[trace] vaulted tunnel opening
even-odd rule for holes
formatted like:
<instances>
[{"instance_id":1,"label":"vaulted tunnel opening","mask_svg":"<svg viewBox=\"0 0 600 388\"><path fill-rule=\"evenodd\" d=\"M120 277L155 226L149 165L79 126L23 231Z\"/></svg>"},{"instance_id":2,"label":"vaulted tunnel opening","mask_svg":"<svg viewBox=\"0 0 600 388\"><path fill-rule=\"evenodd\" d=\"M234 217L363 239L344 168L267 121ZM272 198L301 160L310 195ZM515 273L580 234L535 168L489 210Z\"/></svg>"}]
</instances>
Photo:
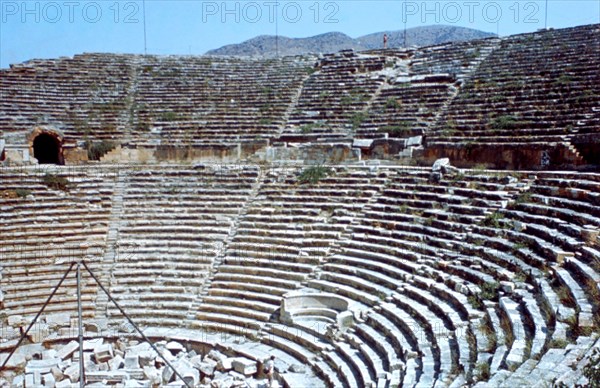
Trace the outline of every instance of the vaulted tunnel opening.
<instances>
[{"instance_id":1,"label":"vaulted tunnel opening","mask_svg":"<svg viewBox=\"0 0 600 388\"><path fill-rule=\"evenodd\" d=\"M48 133L42 133L34 139L33 144L34 157L37 159L39 164L63 164L62 157L62 144L58 138Z\"/></svg>"}]
</instances>

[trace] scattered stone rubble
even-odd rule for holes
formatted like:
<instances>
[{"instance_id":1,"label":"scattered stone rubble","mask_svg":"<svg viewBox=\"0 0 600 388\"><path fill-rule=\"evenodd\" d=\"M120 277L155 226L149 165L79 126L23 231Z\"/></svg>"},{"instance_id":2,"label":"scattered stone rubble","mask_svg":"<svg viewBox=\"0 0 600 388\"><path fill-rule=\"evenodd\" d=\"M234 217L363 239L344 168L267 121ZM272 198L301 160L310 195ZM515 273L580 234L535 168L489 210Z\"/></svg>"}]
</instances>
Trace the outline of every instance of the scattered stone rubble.
<instances>
[{"instance_id":1,"label":"scattered stone rubble","mask_svg":"<svg viewBox=\"0 0 600 388\"><path fill-rule=\"evenodd\" d=\"M188 350L179 342L163 340L155 344L163 358L146 342L117 340L116 342L107 342L101 338L83 341L83 352L86 387L185 387L183 386L213 388L246 387L259 388L269 386L266 377L259 369L256 361L243 357L232 357L213 349L203 356L194 350ZM39 344L24 346L11 360L12 374L6 373L0 375L0 387L42 387L59 388L78 387L81 376L79 364L79 343L73 340L65 344L55 345L48 349ZM163 360L167 359L183 379L183 383L176 374ZM271 386L279 386L276 380Z\"/></svg>"}]
</instances>

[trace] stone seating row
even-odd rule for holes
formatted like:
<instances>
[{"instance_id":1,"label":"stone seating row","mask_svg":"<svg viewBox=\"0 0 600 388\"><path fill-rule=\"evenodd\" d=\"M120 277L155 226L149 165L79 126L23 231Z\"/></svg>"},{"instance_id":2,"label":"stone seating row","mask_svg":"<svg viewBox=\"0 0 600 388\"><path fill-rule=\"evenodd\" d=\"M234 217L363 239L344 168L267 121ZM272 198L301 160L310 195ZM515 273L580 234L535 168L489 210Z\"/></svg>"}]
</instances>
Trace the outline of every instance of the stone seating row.
<instances>
[{"instance_id":1,"label":"stone seating row","mask_svg":"<svg viewBox=\"0 0 600 388\"><path fill-rule=\"evenodd\" d=\"M574 325L568 318L574 316L577 327L588 328L598 303L591 298L595 291L588 283L599 276L591 262L600 255L576 233L562 235L556 221L537 214L534 218L512 208L511 201L527 204L539 196L519 197L518 184L502 184L506 176L462 170L455 180L449 176L437 183L427 182L428 170L410 169L392 174L384 167L375 175L343 168L313 187L296 184L294 169L278 180L279 170L257 185L255 175L244 178L258 188L243 211L222 214L236 225L231 234L219 233L207 240L194 241L195 226L173 229L183 237L175 252L160 244L167 232L157 222L164 212L151 212L153 220L136 219L137 208L128 204L127 190L138 190L154 180L165 183L153 190L175 200L179 194L167 192L179 178L168 169L149 169L149 174L126 178L122 225L110 224L119 227L118 253L128 251L132 256L117 256L109 274L115 278L110 288L141 323L166 326L182 324L232 332L246 329L253 337L277 320L277 308L283 294L302 285L335 293L356 301L369 315L344 341L333 341L320 360L333 372L337 364L342 372L330 380L356 386L400 380L414 384L462 384L476 363L486 362L499 379L506 367L527 369L533 358L543 357L553 339L575 340L567 333ZM404 329L404 339L393 339L411 354L390 351L389 346L371 343L372 330L384 330L383 317L392 324L389 334ZM573 190L571 202L594 203L594 175ZM495 297L476 303L473 299L482 293L482 285L506 279L515 285L503 285L498 304ZM409 194L431 203L448 203L456 206L427 210L412 199L403 206L395 200ZM330 210L331 204L355 200L350 186L357 192L368 186L373 190L362 194L361 205ZM482 210L478 215L465 214L453 221L447 219L463 209L453 204L458 200ZM216 259L216 272L206 269L207 279L191 272ZM497 220L500 226L482 223L489 214L504 215ZM561 262L556 255L567 248L578 249ZM561 190L548 191L548 198L562 199ZM307 208L308 198L318 193L317 204ZM206 263L197 257L205 247L209 250ZM535 188L535 178L516 178ZM487 334L490 330L497 334L495 346ZM210 241L220 237L222 246L211 246ZM527 224L525 229L513 228L516 221ZM465 328L467 336L458 336L458 327ZM37 304L43 286L34 291ZM543 185L565 186L558 180ZM177 220L167 215L167 225ZM16 231L12 237L27 237ZM13 272L15 279L26 274ZM542 178L551 181L552 173ZM583 227L574 224L575 232Z\"/></svg>"},{"instance_id":2,"label":"stone seating row","mask_svg":"<svg viewBox=\"0 0 600 388\"><path fill-rule=\"evenodd\" d=\"M537 326L529 330L529 337L525 337L528 339L523 339L524 343L520 343L514 350L512 348L506 351L507 356L512 354L511 358L518 359L520 353L523 349L523 345L529 342L531 347L531 352L535 352L537 354L541 354L546 343L546 335L544 334L547 330L545 327L544 320L541 316L540 308L532 297L527 294L524 294L526 298L523 306L526 306L524 310L528 317L527 320L535 322L535 326L540 324L543 326ZM341 288L334 286L330 286L329 290L333 291L344 292ZM368 303L368 299L363 296L362 300ZM352 292L346 291L348 296L352 296ZM334 268L327 264L324 268ZM348 272L353 271L356 273L355 267L353 270L349 269ZM358 295L355 291L354 295ZM504 357L499 360L504 360Z\"/></svg>"},{"instance_id":3,"label":"stone seating row","mask_svg":"<svg viewBox=\"0 0 600 388\"><path fill-rule=\"evenodd\" d=\"M539 32L532 34L514 36L501 41L500 45L482 62L458 95L452 102L433 132L430 145L442 145L446 142L455 142L464 141L488 144L492 143L516 141L529 142L538 142L551 139L543 132L530 131L535 125L526 123L529 106L535 106L535 122L549 121L544 128L549 128L557 133L572 128L582 131L594 132L593 126L585 123L591 118L585 100L594 106L592 99L580 100L566 100L566 95L560 95L560 91L567 86L593 92L588 76L581 73L593 69L586 59L597 58L597 53L587 49L587 44L579 45L579 40L597 41L597 35L588 27L580 29L581 34L574 34L568 30ZM510 105L512 122L510 128L513 134L520 135L519 139L495 133L494 128L485 128L485 121L481 118L492 112L500 111ZM526 59L527 65L515 66L516 57ZM527 88L515 87L513 85L523 84L527 80ZM450 128L445 124L449 122L456 123L456 127ZM579 68L573 74L567 72L572 68ZM549 93L559 93L550 100ZM490 105L488 97L495 102ZM558 122L554 117L562 117ZM560 40L561 45L554 44ZM575 62L571 58L579 58ZM536 75L540 76L536 82Z\"/></svg>"},{"instance_id":4,"label":"stone seating row","mask_svg":"<svg viewBox=\"0 0 600 388\"><path fill-rule=\"evenodd\" d=\"M0 249L2 273L0 282L3 295L2 305L15 315L34 316L49 296L49 291L55 287L72 261L85 259L90 261L92 268L98 268L94 262L97 254L103 250L108 224L108 213L111 207L112 177L92 168L88 171L75 169L65 172L60 169L50 168L41 171L37 169L15 169L7 168L0 171L1 180L6 184L5 190L24 189L28 191L26 196L0 199L5 231L2 236ZM76 283L72 272L48 307L48 312L64 311L74 313L73 307L76 303ZM88 278L84 277L84 312L88 317L94 315L94 303L98 287ZM67 192L51 188L41 182L44 172L67 178L69 187Z\"/></svg>"},{"instance_id":5,"label":"stone seating row","mask_svg":"<svg viewBox=\"0 0 600 388\"><path fill-rule=\"evenodd\" d=\"M466 71L475 63L484 55L488 53L498 44L498 39L485 39L466 42L462 42L451 44L444 44L437 46L427 47L416 50L414 54L410 59L410 66L411 72L418 74L445 73L461 73ZM435 71L431 71L432 67Z\"/></svg>"},{"instance_id":6,"label":"stone seating row","mask_svg":"<svg viewBox=\"0 0 600 388\"><path fill-rule=\"evenodd\" d=\"M328 220L328 211L334 207L334 203L352 205L343 207L349 211L360 207L360 202L352 204L356 200L357 188L350 185L354 178L352 174L340 174L338 179L324 179L318 190L307 187L297 186L296 179L291 178L296 171L281 171L284 175L272 173L280 179L266 178L253 201L240 220L234 237L231 241L207 291L209 298L224 291L222 286L232 287L232 283L239 283L234 289L257 291L257 287L268 292L271 303L269 309L271 314L280 306L277 297L300 286L311 273L313 269L328 252L330 245L339 238L340 230ZM220 300L222 302L215 308L235 309L235 300ZM248 301L248 314L255 314L251 299L257 296L252 292ZM200 305L199 315L203 316L206 309L213 309L212 303L204 304ZM374 191L374 189L360 194L363 204ZM272 320L270 315L262 315L262 321ZM255 300L258 306L263 306L259 300Z\"/></svg>"},{"instance_id":7,"label":"stone seating row","mask_svg":"<svg viewBox=\"0 0 600 388\"><path fill-rule=\"evenodd\" d=\"M151 324L161 317L176 325L185 319L208 279L212 264L230 232L240 207L248 198L252 185L256 183L257 172L251 168L240 166L232 169L226 168L191 171L168 167L129 175L122 195L123 209L116 226L118 233L117 253L110 269L112 275L111 290L117 290L116 299L132 305L150 302L145 309L136 309L130 314L141 323ZM119 316L118 312L109 304L107 311L109 317ZM177 299L177 295L183 293L189 297Z\"/></svg>"},{"instance_id":8,"label":"stone seating row","mask_svg":"<svg viewBox=\"0 0 600 388\"><path fill-rule=\"evenodd\" d=\"M160 73L168 70L171 78L173 71L185 66L178 62L173 69L173 61L161 60L165 65L156 69L150 56L142 60L132 56L120 56L105 61L100 57L86 54L72 59L33 62L28 65L35 71L28 73L34 77L20 76L18 82L12 79L10 70L0 78L0 82L10 90L11 105L5 108L11 110L17 104L21 112L26 112L33 102L26 87L30 79L35 100L51 101L56 96L60 96L59 104L69 101L71 105L59 110L55 104L48 105L47 119L65 123L64 133L79 138L90 136L78 128L83 124L92 129L93 139L118 138L124 128L130 128L129 115L135 123L140 107L151 108L153 89L161 94L159 101L166 101L169 94L180 96L186 89L183 85L194 79L194 75L202 74L197 83L202 84L208 80L218 81L224 88L219 95L225 97L213 98L215 103L220 103L228 94L241 101L252 95L257 102L264 100L264 91L267 86L280 97L276 99L282 103L272 105L268 117L279 120L286 107L290 102L291 93L295 93L303 77L305 62L297 63L287 60L271 62L209 59L193 60L184 59L186 66L190 66L191 71L180 71L177 84L169 88L168 77L161 78ZM255 89L256 93L239 94L239 87L231 88L230 78L235 74L232 69L248 69L264 78L264 82L257 82L256 77L238 77L248 91ZM11 121L5 127L25 131L34 124L31 120L14 121L8 114L0 119ZM197 94L199 88L189 86L189 93ZM26 117L38 114L42 108L38 107ZM104 62L108 64L106 68L94 64ZM87 69L82 72L78 65ZM65 83L63 79L69 78L70 82ZM134 94L132 88L135 83L136 89ZM241 76L247 72L240 71ZM147 94L150 99L145 101Z\"/></svg>"}]
</instances>

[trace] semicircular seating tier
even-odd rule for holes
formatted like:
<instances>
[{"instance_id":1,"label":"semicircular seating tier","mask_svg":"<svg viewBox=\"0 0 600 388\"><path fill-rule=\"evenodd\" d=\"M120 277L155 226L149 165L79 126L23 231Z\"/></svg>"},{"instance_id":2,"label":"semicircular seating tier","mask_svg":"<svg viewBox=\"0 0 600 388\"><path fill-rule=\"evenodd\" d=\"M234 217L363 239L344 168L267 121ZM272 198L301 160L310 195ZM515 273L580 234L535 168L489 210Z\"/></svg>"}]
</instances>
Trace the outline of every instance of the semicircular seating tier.
<instances>
[{"instance_id":1,"label":"semicircular seating tier","mask_svg":"<svg viewBox=\"0 0 600 388\"><path fill-rule=\"evenodd\" d=\"M10 345L37 312L72 261L86 260L119 304L144 331L183 329L237 338L238 351L252 343L310 366L311 376L323 386L441 386L521 384L538 379L572 384L586 382L581 372L588 354L598 347L600 276L600 175L593 173L454 170L434 180L430 168L333 166L318 183L301 182L303 168L200 164L176 165L2 168L0 205L3 223L0 289L4 340ZM105 329L123 330L124 318L85 272L83 308L87 331ZM76 314L76 283L73 276L67 279L39 321L54 335L68 336ZM281 315L282 304L293 294L296 314ZM336 295L328 305L319 295Z\"/></svg>"}]
</instances>

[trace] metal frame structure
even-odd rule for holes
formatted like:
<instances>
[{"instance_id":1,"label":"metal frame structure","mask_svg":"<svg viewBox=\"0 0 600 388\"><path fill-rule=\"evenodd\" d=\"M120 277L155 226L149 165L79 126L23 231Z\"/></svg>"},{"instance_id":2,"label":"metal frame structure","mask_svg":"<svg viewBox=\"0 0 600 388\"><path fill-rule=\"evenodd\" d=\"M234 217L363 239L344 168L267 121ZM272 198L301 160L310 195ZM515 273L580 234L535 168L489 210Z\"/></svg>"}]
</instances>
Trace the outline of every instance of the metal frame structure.
<instances>
[{"instance_id":1,"label":"metal frame structure","mask_svg":"<svg viewBox=\"0 0 600 388\"><path fill-rule=\"evenodd\" d=\"M61 286L64 281L76 265L77 291L78 317L79 366L80 368L80 377L79 379L81 388L85 387L85 370L83 352L83 338L84 340L81 294L81 267L83 266L88 273L107 296L109 300L113 303L137 332L144 341L148 343L157 354L182 382L185 385L192 388L192 385L187 383L175 368L163 355L120 306L91 270L88 266L86 262L82 260L83 261L71 262L68 268L43 305L11 351L0 367L3 371L11 358L27 336L29 332Z\"/></svg>"}]
</instances>

